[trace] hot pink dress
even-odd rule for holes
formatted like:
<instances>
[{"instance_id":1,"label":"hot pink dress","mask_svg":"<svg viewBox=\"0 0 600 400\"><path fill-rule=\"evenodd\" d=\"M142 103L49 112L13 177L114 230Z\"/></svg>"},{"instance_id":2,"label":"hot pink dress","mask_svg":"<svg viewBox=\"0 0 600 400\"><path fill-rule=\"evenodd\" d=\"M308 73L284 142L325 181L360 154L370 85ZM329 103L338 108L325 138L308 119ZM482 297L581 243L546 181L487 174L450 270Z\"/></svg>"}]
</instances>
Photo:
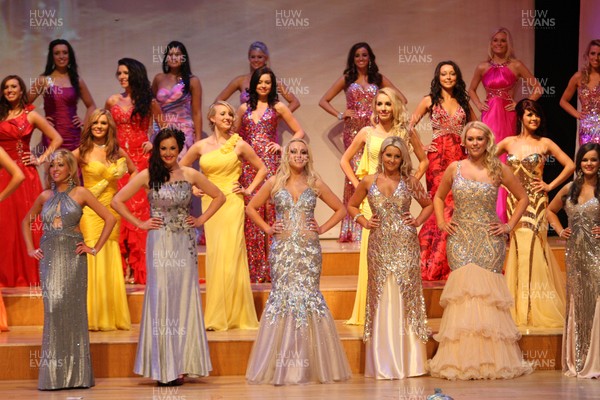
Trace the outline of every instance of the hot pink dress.
<instances>
[{"instance_id":1,"label":"hot pink dress","mask_svg":"<svg viewBox=\"0 0 600 400\"><path fill-rule=\"evenodd\" d=\"M267 145L271 142L278 143L277 131L278 115L274 108L268 107L258 122L255 123L251 115L252 111L250 107L242 117L240 136L248 142L267 167L267 179L274 175L280 163L280 154L267 152ZM251 282L259 282L270 281L270 269L267 260L267 247L269 243L268 238L265 233L246 216L244 229ZM249 163L244 162L240 182L244 187L248 187L256 176L256 171ZM257 211L270 226L275 221L275 208L270 200ZM246 197L244 202L248 203L251 197ZM262 182L256 190L260 189Z\"/></svg>"},{"instance_id":2,"label":"hot pink dress","mask_svg":"<svg viewBox=\"0 0 600 400\"><path fill-rule=\"evenodd\" d=\"M593 89L584 84L580 84L578 91L578 95L581 106L581 115L579 123L579 135L580 145L582 145L589 142L600 143L600 84L596 85Z\"/></svg>"},{"instance_id":3,"label":"hot pink dress","mask_svg":"<svg viewBox=\"0 0 600 400\"><path fill-rule=\"evenodd\" d=\"M147 134L150 121L149 117L141 118L137 115L131 120L133 107L126 111L115 104L110 110L117 127L117 137L119 144L131 158L138 171L148 168L149 153L143 154L142 144L148 140ZM124 218L121 223L119 240L122 254L128 258L123 260L123 266L129 264L133 271L135 283L146 284L146 242L147 232L136 227ZM143 221L147 220L150 216L150 210L147 196L144 189L140 189L133 197L126 202L127 208L138 218ZM119 180L118 185L119 190L128 183L130 175L126 174Z\"/></svg>"},{"instance_id":4,"label":"hot pink dress","mask_svg":"<svg viewBox=\"0 0 600 400\"><path fill-rule=\"evenodd\" d=\"M482 82L487 94L486 101L489 108L487 111L482 111L482 121L489 126L494 134L497 143L507 137L515 134L516 128L516 111L506 111L505 107L513 102L513 90L518 79L506 63L498 64L490 62L490 68L482 75ZM505 189L500 188L497 204L497 213L500 219L505 223L508 221L506 210L507 193ZM506 160L506 155L500 157L504 163Z\"/></svg>"},{"instance_id":5,"label":"hot pink dress","mask_svg":"<svg viewBox=\"0 0 600 400\"><path fill-rule=\"evenodd\" d=\"M179 155L179 161L183 157L188 150L194 143L194 124L192 119L191 100L191 93L184 94L184 84L181 80L170 89L162 88L157 91L156 98L160 106L163 116L169 127L173 127L182 131L185 135L185 140L184 147Z\"/></svg>"},{"instance_id":6,"label":"hot pink dress","mask_svg":"<svg viewBox=\"0 0 600 400\"><path fill-rule=\"evenodd\" d=\"M378 86L374 84L369 84L366 89L356 82L352 82L345 91L346 97L346 109L356 111L355 117L345 119L343 133L343 141L345 149L349 147L356 135L363 127L372 125L370 119L372 112L372 102L378 90ZM362 228L359 224L354 222L348 214L342 221L339 240L341 242L360 242ZM343 202L346 207L349 200L355 191L354 187L347 177L345 178ZM357 167L362 155L362 148L351 160L352 171L356 171Z\"/></svg>"},{"instance_id":7,"label":"hot pink dress","mask_svg":"<svg viewBox=\"0 0 600 400\"><path fill-rule=\"evenodd\" d=\"M32 206L38 195L42 192L42 188L37 170L34 166L24 165L22 161L23 154L30 151L29 145L34 127L27 121L27 114L33 108L32 106L20 115L13 119L0 121L0 145L17 164L25 176L25 180L12 195L0 203L0 261L0 286L8 287L23 286L30 287L39 285L38 261L28 256L26 247L21 230L21 223ZM42 224L39 219L31 223L34 243L34 247L38 248L42 230ZM0 189L4 189L12 178L5 169L0 169Z\"/></svg>"}]
</instances>

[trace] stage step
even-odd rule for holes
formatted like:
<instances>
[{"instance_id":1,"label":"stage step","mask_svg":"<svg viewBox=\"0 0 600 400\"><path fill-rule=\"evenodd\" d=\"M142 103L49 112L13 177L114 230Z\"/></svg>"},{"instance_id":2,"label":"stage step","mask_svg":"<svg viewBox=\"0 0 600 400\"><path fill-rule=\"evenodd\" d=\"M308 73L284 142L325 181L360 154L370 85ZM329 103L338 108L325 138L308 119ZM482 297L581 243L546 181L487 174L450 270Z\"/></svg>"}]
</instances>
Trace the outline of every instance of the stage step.
<instances>
[{"instance_id":1,"label":"stage step","mask_svg":"<svg viewBox=\"0 0 600 400\"><path fill-rule=\"evenodd\" d=\"M39 286L30 288L2 288L2 294L7 312L9 326L28 326L43 325L43 299ZM357 283L357 276L322 276L320 288L335 320L345 320L351 317L354 302ZM439 300L445 281L437 282L424 282L424 294L427 310L427 315L431 318L440 318L443 310L439 305ZM132 323L140 323L143 304L144 285L127 285L126 290ZM260 318L272 285L264 282L263 284L252 284L254 300L258 316ZM200 285L203 308L205 304L205 283Z\"/></svg>"},{"instance_id":2,"label":"stage step","mask_svg":"<svg viewBox=\"0 0 600 400\"><path fill-rule=\"evenodd\" d=\"M40 363L42 326L17 326L11 327L11 331L0 334L0 373L0 380L36 379ZM133 370L140 325L134 325L130 331L90 332L91 349L94 374L99 378L136 376ZM225 332L207 332L213 369L211 376L238 375L244 374L257 330L232 330ZM561 370L561 329L530 331L522 331L523 336L519 343L524 356L539 370ZM362 327L345 325L342 320L335 322L353 373L364 374L365 350L362 335ZM438 344L431 338L427 345L428 359L434 355ZM441 319L431 319L429 323L432 333L436 333Z\"/></svg>"}]
</instances>

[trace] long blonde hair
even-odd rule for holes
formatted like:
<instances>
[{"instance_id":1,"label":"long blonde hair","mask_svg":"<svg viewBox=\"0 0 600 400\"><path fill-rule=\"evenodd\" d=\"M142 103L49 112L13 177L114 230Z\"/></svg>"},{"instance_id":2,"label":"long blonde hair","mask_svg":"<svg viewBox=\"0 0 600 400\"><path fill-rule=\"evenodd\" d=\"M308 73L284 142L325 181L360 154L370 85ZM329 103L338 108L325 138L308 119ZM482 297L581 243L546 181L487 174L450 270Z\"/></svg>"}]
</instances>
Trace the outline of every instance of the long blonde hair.
<instances>
[{"instance_id":1,"label":"long blonde hair","mask_svg":"<svg viewBox=\"0 0 600 400\"><path fill-rule=\"evenodd\" d=\"M306 176L308 185L318 196L318 191L316 188L316 182L320 178L318 174L314 169L312 152L306 141L296 138L298 139L293 139L284 147L280 165L275 174L275 180L271 192L271 196L273 196L279 191L284 188L291 175L289 164L289 155L290 145L294 143L303 143L306 147L308 154L308 160L304 168L304 173Z\"/></svg>"},{"instance_id":2,"label":"long blonde hair","mask_svg":"<svg viewBox=\"0 0 600 400\"><path fill-rule=\"evenodd\" d=\"M461 135L462 143L466 148L466 133L471 129L476 129L484 133L487 140L487 145L485 151L485 155L483 158L483 166L488 170L488 175L494 183L499 184L501 183L502 165L499 159L496 155L497 147L496 147L494 135L492 131L485 123L478 121L473 121L466 124Z\"/></svg>"},{"instance_id":3,"label":"long blonde hair","mask_svg":"<svg viewBox=\"0 0 600 400\"><path fill-rule=\"evenodd\" d=\"M591 70L591 66L589 60L589 53L592 46L596 46L600 47L600 39L594 39L589 42L583 55L585 62L584 66L582 67L581 74L582 74L581 81L582 83L587 85L589 82Z\"/></svg>"},{"instance_id":4,"label":"long blonde hair","mask_svg":"<svg viewBox=\"0 0 600 400\"><path fill-rule=\"evenodd\" d=\"M92 125L102 116L106 116L108 124L108 129L106 137L106 160L113 162L119 158L119 145L117 139L117 134L116 125L112 116L108 110L104 109L96 109L92 114L82 134L79 148L80 158L85 164L87 154L91 151L94 145L92 131Z\"/></svg>"},{"instance_id":5,"label":"long blonde hair","mask_svg":"<svg viewBox=\"0 0 600 400\"><path fill-rule=\"evenodd\" d=\"M51 187L54 182L50 173L49 172L49 168L51 163L56 160L61 159L65 162L68 168L69 172L69 177L76 186L80 185L77 162L71 151L64 149L60 149L55 151L49 156L48 161L48 169L46 178L48 187Z\"/></svg>"},{"instance_id":6,"label":"long blonde hair","mask_svg":"<svg viewBox=\"0 0 600 400\"><path fill-rule=\"evenodd\" d=\"M378 156L378 160L377 172L382 174L383 170L383 164L382 160L384 152L387 147L391 146L395 147L399 149L401 153L402 159L398 168L402 178L407 178L412 172L412 163L409 152L408 147L405 141L401 138L397 136L389 136L382 142L380 151Z\"/></svg>"},{"instance_id":7,"label":"long blonde hair","mask_svg":"<svg viewBox=\"0 0 600 400\"><path fill-rule=\"evenodd\" d=\"M376 113L376 108L377 98L380 93L386 96L390 99L392 106L392 116L393 120L392 125L391 135L403 138L410 151L411 147L409 142L410 134L407 129L408 121L407 110L397 91L389 87L385 87L378 90L372 101L372 111L370 119L373 126L377 125L378 121L378 117Z\"/></svg>"}]
</instances>

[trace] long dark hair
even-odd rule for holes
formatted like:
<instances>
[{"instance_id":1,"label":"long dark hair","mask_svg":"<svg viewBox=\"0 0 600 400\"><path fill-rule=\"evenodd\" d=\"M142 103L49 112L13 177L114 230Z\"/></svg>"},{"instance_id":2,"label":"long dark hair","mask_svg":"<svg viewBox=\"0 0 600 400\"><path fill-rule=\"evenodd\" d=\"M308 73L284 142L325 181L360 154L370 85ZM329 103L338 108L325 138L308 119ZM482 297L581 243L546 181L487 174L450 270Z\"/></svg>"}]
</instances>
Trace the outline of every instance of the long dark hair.
<instances>
[{"instance_id":1,"label":"long dark hair","mask_svg":"<svg viewBox=\"0 0 600 400\"><path fill-rule=\"evenodd\" d=\"M576 155L575 161L576 173L576 178L574 179L567 195L562 198L563 204L568 198L574 204L578 204L578 198L581 193L584 180L581 165L582 160L585 154L590 151L596 151L598 157L600 157L600 144L592 142L588 142L580 147ZM596 186L594 190L594 195L600 202L600 177L596 181Z\"/></svg>"},{"instance_id":2,"label":"long dark hair","mask_svg":"<svg viewBox=\"0 0 600 400\"><path fill-rule=\"evenodd\" d=\"M461 70L455 62L450 60L444 61L437 64L432 81L429 95L432 100L432 107L435 105L441 105L443 100L442 93L442 87L440 81L441 68L446 65L452 66L456 75L456 84L452 93L452 97L455 98L465 113L468 121L470 121L471 117L469 102L469 98L465 83L463 79Z\"/></svg>"},{"instance_id":3,"label":"long dark hair","mask_svg":"<svg viewBox=\"0 0 600 400\"><path fill-rule=\"evenodd\" d=\"M55 46L60 45L65 45L68 50L69 61L67 71L71 85L75 90L78 99L81 94L79 83L78 67L77 64L74 50L70 43L66 40L62 39L55 39L49 43L48 49L47 60L46 64L45 69L42 75L49 76L55 69L54 59L53 52Z\"/></svg>"},{"instance_id":4,"label":"long dark hair","mask_svg":"<svg viewBox=\"0 0 600 400\"><path fill-rule=\"evenodd\" d=\"M177 129L171 128L163 128L157 135L154 140L151 154L149 160L149 165L148 169L149 173L149 187L154 190L158 191L162 186L163 183L168 182L171 172L164 164L160 156L160 145L163 140L170 138L175 138L180 153L183 148L185 141L185 136L183 132Z\"/></svg>"},{"instance_id":5,"label":"long dark hair","mask_svg":"<svg viewBox=\"0 0 600 400\"><path fill-rule=\"evenodd\" d=\"M170 70L168 63L167 57L169 56L169 51L174 48L177 48L181 51L183 58L181 61L180 74L184 84L184 94L189 93L190 89L190 77L192 76L188 53L186 48L181 42L177 41L171 41L167 46L164 55L162 66L162 71L167 74Z\"/></svg>"},{"instance_id":6,"label":"long dark hair","mask_svg":"<svg viewBox=\"0 0 600 400\"><path fill-rule=\"evenodd\" d=\"M258 101L258 94L256 90L259 81L261 76L265 74L270 75L272 83L271 89L267 97L267 102L269 107L273 107L278 101L277 84L275 75L271 69L267 67L261 67L253 72L250 82L248 91L249 93L248 108L252 110L256 109Z\"/></svg>"},{"instance_id":7,"label":"long dark hair","mask_svg":"<svg viewBox=\"0 0 600 400\"><path fill-rule=\"evenodd\" d=\"M130 118L133 120L134 116L139 115L139 117L144 118L151 114L151 104L153 97L150 83L145 66L140 62L134 59L128 58L123 58L118 61L118 66L122 65L128 68L128 80L130 89L130 93L134 109Z\"/></svg>"},{"instance_id":8,"label":"long dark hair","mask_svg":"<svg viewBox=\"0 0 600 400\"><path fill-rule=\"evenodd\" d=\"M522 129L522 119L526 111L530 111L537 115L540 119L540 123L538 128L535 133L538 136L546 136L546 120L545 115L543 109L540 104L533 100L525 98L518 102L515 108L517 116L517 129L516 133L519 134Z\"/></svg>"},{"instance_id":9,"label":"long dark hair","mask_svg":"<svg viewBox=\"0 0 600 400\"><path fill-rule=\"evenodd\" d=\"M370 84L375 84L379 89L382 85L382 76L375 61L376 57L368 43L364 42L359 42L352 46L348 54L346 68L343 73L345 80L345 88L357 80L359 74L354 61L354 57L357 50L361 48L365 48L369 55L369 63L367 71L367 79Z\"/></svg>"},{"instance_id":10,"label":"long dark hair","mask_svg":"<svg viewBox=\"0 0 600 400\"><path fill-rule=\"evenodd\" d=\"M12 79L17 80L22 91L21 97L16 108L24 110L28 104L27 95L26 96L27 89L24 82L22 78L16 75L9 75L3 79L0 85L0 90L3 92L0 96L0 120L5 120L9 112L12 108L10 104L3 94L4 89L7 82Z\"/></svg>"}]
</instances>

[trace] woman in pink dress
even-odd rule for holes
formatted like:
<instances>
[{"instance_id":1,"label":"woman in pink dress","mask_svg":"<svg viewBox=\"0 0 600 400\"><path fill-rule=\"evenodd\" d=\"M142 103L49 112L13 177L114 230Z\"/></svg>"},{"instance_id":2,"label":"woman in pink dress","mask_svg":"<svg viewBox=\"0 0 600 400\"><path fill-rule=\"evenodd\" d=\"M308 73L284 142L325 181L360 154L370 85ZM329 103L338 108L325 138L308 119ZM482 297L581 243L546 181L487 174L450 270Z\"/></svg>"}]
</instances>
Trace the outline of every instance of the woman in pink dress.
<instances>
[{"instance_id":1,"label":"woman in pink dress","mask_svg":"<svg viewBox=\"0 0 600 400\"><path fill-rule=\"evenodd\" d=\"M25 182L15 190L13 194L1 202L0 217L0 244L0 259L2 263L0 270L0 285L9 287L22 286L30 287L39 285L38 262L28 256L25 242L21 233L21 222L33 204L38 195L43 192L36 166L45 161L52 152L62 144L62 139L55 129L27 103L26 86L22 79L15 75L9 75L1 82L2 94L0 101L0 145L25 175ZM50 144L38 159L32 155L29 146L32 134L37 127L48 140ZM13 179L6 169L1 169L0 174L0 192L8 187ZM31 221L34 243L39 245L42 229L40 220Z\"/></svg>"},{"instance_id":2,"label":"woman in pink dress","mask_svg":"<svg viewBox=\"0 0 600 400\"><path fill-rule=\"evenodd\" d=\"M372 109L372 102L379 88L390 87L397 91L403 103L407 104L407 100L400 90L394 86L388 78L381 74L375 60L375 56L369 44L364 42L360 42L353 45L348 54L346 67L341 77L336 80L319 101L319 105L330 114L345 122L342 137L344 145L344 150L348 149L357 134L363 127L371 125L370 120ZM342 221L339 242L360 242L362 227L347 216ZM341 113L330 102L343 90L346 95L346 109ZM354 192L354 186L346 177L344 186L343 203L347 207L348 201ZM355 172L363 151L359 151L355 155L351 163Z\"/></svg>"},{"instance_id":3,"label":"woman in pink dress","mask_svg":"<svg viewBox=\"0 0 600 400\"><path fill-rule=\"evenodd\" d=\"M138 61L130 58L119 59L116 76L124 92L110 96L106 102L105 108L109 110L117 126L117 136L119 144L131 158L138 172L148 168L148 161L152 147L149 136L152 118L162 123L163 119L160 115L160 108L153 98L150 83L148 79L145 66ZM146 280L145 253L147 231L138 228L125 219L121 224L120 243L127 283L136 283L145 284ZM141 190L127 202L128 209L138 218L144 220L149 219L149 205L145 191ZM119 182L119 190L126 185L131 175L127 174Z\"/></svg>"},{"instance_id":4,"label":"woman in pink dress","mask_svg":"<svg viewBox=\"0 0 600 400\"><path fill-rule=\"evenodd\" d=\"M255 41L249 46L248 53L248 57L250 72L236 77L232 80L229 83L217 97L214 101L227 101L236 91L240 91L240 105L245 104L249 99L249 89L251 77L255 70L269 66L269 50L265 43L259 41ZM289 110L293 112L300 107L300 103L298 99L286 85L281 82L277 83L278 94L286 100Z\"/></svg>"},{"instance_id":5,"label":"woman in pink dress","mask_svg":"<svg viewBox=\"0 0 600 400\"><path fill-rule=\"evenodd\" d=\"M457 64L452 61L442 61L437 65L431 85L430 94L424 97L417 107L412 119L411 128L417 125L425 114L430 114L432 130L432 143L426 148L429 166L426 172L426 182L429 195L432 199L438 189L445 170L451 163L465 158L464 149L461 144L461 132L466 123L476 119L475 115L469 104L469 99L461 72ZM418 235L421 248L421 263L422 279L430 281L446 280L450 271L446 255L446 245L447 233L438 229L433 214L424 224ZM447 218L451 217L454 206L452 194L444 199L444 212Z\"/></svg>"},{"instance_id":6,"label":"woman in pink dress","mask_svg":"<svg viewBox=\"0 0 600 400\"><path fill-rule=\"evenodd\" d=\"M288 125L293 134L293 139L300 139L304 137L304 132L288 107L278 100L276 77L267 66L256 70L252 75L249 91L249 99L247 103L241 105L238 110L234 130L239 132L243 140L248 142L267 167L267 179L274 175L280 163L281 147L277 133L278 122L280 118ZM268 237L250 218L246 218L244 231L248 256L248 263L250 271L250 278L252 282L270 282L269 266L267 260ZM257 171L250 163L244 162L240 183L247 188L253 181ZM275 210L272 202L268 202L259 209L260 216L271 224L275 221ZM246 203L251 199L247 196ZM256 190L260 189L262 182Z\"/></svg>"},{"instance_id":7,"label":"woman in pink dress","mask_svg":"<svg viewBox=\"0 0 600 400\"><path fill-rule=\"evenodd\" d=\"M530 99L537 100L542 94L542 89L538 81L522 62L515 58L511 34L506 28L498 28L492 35L488 52L488 59L477 66L469 87L469 95L475 105L481 113L481 121L487 124L495 135L496 144L508 136L514 135L516 128L516 116L515 109L516 103L514 99L516 83L520 79L525 80ZM503 222L507 222L506 207L506 191L500 187L497 207L498 215ZM486 92L486 99L482 102L477 93L477 88L481 82ZM506 157L502 156L501 160L505 163Z\"/></svg>"},{"instance_id":8,"label":"woman in pink dress","mask_svg":"<svg viewBox=\"0 0 600 400\"><path fill-rule=\"evenodd\" d=\"M46 118L60 134L63 139L63 147L72 151L79 146L82 127L96 107L89 90L83 79L79 76L75 53L69 42L63 39L56 39L49 43L47 61L43 74L34 82L28 95L28 100L31 104L41 94L43 95ZM77 116L77 104L81 98L86 108L86 113L83 124ZM45 137L42 142L45 147L49 144Z\"/></svg>"},{"instance_id":9,"label":"woman in pink dress","mask_svg":"<svg viewBox=\"0 0 600 400\"><path fill-rule=\"evenodd\" d=\"M586 62L582 70L575 73L571 79L560 100L560 106L572 116L579 120L579 143L582 145L589 142L600 143L600 39L596 39L589 42L584 55ZM570 104L570 101L576 91L582 108L580 112Z\"/></svg>"},{"instance_id":10,"label":"woman in pink dress","mask_svg":"<svg viewBox=\"0 0 600 400\"><path fill-rule=\"evenodd\" d=\"M163 72L156 75L152 83L152 91L159 104L164 118L163 125L176 128L185 134L185 140L184 147L179 154L179 160L183 157L189 148L197 141L201 139L202 133L202 117L201 113L202 103L202 87L199 78L192 74L187 49L181 42L171 41L166 48L162 65Z\"/></svg>"}]
</instances>

